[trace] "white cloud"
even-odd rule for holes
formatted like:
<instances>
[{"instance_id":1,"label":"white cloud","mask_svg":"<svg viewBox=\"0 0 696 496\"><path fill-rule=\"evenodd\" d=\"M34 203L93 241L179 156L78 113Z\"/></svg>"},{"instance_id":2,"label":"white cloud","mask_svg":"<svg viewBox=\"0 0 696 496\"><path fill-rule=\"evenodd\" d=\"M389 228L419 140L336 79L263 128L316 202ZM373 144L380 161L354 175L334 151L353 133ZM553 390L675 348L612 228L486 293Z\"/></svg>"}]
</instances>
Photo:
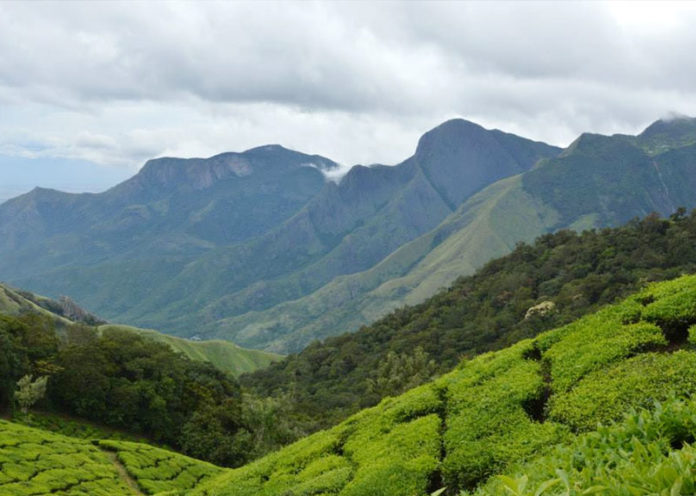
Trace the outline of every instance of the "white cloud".
<instances>
[{"instance_id":1,"label":"white cloud","mask_svg":"<svg viewBox=\"0 0 696 496\"><path fill-rule=\"evenodd\" d=\"M696 8L687 3L503 3L443 2L433 3L281 2L277 3L201 2L5 3L0 4L0 153L39 157L66 157L135 170L147 159L159 155L203 156L275 142L310 153L322 154L342 163L397 163L412 153L419 135L447 118L459 116L536 139L565 145L581 132L636 132L669 110L696 115L696 69L690 62L696 41Z\"/></svg>"}]
</instances>

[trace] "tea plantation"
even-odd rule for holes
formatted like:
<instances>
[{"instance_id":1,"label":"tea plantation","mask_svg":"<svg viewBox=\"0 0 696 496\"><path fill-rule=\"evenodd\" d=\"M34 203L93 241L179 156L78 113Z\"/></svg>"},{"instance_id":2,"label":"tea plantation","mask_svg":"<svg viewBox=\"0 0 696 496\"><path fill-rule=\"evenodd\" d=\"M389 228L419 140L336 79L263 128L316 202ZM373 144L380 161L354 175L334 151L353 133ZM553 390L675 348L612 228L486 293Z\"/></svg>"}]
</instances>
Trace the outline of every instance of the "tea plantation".
<instances>
[{"instance_id":1,"label":"tea plantation","mask_svg":"<svg viewBox=\"0 0 696 496\"><path fill-rule=\"evenodd\" d=\"M696 401L689 398L696 390L696 276L687 276L650 286L619 304L608 306L573 323L511 346L461 363L455 370L428 384L364 410L331 429L319 432L236 470L223 469L144 444L115 440L88 442L3 422L0 426L1 494L125 494L215 496L308 496L312 495L371 496L480 495L694 494L696 475Z\"/></svg>"},{"instance_id":2,"label":"tea plantation","mask_svg":"<svg viewBox=\"0 0 696 496\"><path fill-rule=\"evenodd\" d=\"M59 495L91 496L185 494L187 490L224 470L213 465L144 444L124 441L90 441L61 435L0 420L0 496Z\"/></svg>"},{"instance_id":3,"label":"tea plantation","mask_svg":"<svg viewBox=\"0 0 696 496\"><path fill-rule=\"evenodd\" d=\"M457 369L433 382L361 412L332 429L314 435L241 468L229 471L198 487L192 495L377 495L426 495L445 489L443 495L478 489L486 494L585 494L643 494L676 488L672 494L689 494L693 483L693 449L670 437L670 429L678 431L686 444L695 438L682 432L696 426L696 407L692 402L665 407L667 412L682 410L681 420L670 427L663 427L664 412L650 425L664 433L631 441L630 423L646 424L651 414L643 412L610 431L582 434L596 429L598 423L608 424L622 419L632 409L654 407L656 402L696 393L696 356L691 343L696 335L696 277L690 276L651 286L632 297L572 323L506 349L463 362ZM596 478L588 470L606 471L614 480L605 487L621 488L621 477L634 477L648 459L670 476L656 476L646 492L614 492L599 488L588 491ZM627 458L622 464L612 464L602 457L584 462L576 447L594 443L616 443L614 455ZM544 473L532 465L527 476L523 473L503 480L495 477L542 455L559 461L558 468L547 457L535 463L548 468ZM629 436L625 443L610 436ZM674 483L679 479L683 492Z\"/></svg>"},{"instance_id":4,"label":"tea plantation","mask_svg":"<svg viewBox=\"0 0 696 496\"><path fill-rule=\"evenodd\" d=\"M40 495L46 494L95 495L134 494L119 474L116 468L105 453L88 442L6 422L0 420L0 495L7 496Z\"/></svg>"}]
</instances>

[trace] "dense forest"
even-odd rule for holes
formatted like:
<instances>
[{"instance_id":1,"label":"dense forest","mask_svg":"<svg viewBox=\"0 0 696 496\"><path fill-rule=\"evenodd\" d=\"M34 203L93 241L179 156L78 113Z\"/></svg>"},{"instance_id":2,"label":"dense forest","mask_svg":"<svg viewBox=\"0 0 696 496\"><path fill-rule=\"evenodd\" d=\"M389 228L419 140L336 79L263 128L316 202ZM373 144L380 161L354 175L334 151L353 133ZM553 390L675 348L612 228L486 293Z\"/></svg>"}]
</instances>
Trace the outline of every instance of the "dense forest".
<instances>
[{"instance_id":1,"label":"dense forest","mask_svg":"<svg viewBox=\"0 0 696 496\"><path fill-rule=\"evenodd\" d=\"M307 431L332 425L360 409L377 404L382 397L398 394L452 368L463 358L494 350L566 323L629 294L651 281L660 281L696 271L696 213L679 209L667 220L652 214L641 220L636 219L621 227L577 232L566 230L541 236L532 244L520 244L507 256L492 260L473 275L458 279L452 286L419 305L402 308L353 334L347 334L313 343L304 350L264 369L240 377L241 383L259 396L276 395L290 401L298 429Z\"/></svg>"},{"instance_id":2,"label":"dense forest","mask_svg":"<svg viewBox=\"0 0 696 496\"><path fill-rule=\"evenodd\" d=\"M37 406L45 410L69 414L84 419L145 436L152 442L168 446L195 457L227 466L237 466L297 437L276 413L280 406L277 401L258 399L243 394L237 381L231 376L204 362L190 360L167 345L120 329L110 329L100 333L85 325L70 326L61 334L57 333L53 319L35 312L14 317L0 314L0 410L9 413L13 410L17 381L24 376L48 377L46 396Z\"/></svg>"}]
</instances>

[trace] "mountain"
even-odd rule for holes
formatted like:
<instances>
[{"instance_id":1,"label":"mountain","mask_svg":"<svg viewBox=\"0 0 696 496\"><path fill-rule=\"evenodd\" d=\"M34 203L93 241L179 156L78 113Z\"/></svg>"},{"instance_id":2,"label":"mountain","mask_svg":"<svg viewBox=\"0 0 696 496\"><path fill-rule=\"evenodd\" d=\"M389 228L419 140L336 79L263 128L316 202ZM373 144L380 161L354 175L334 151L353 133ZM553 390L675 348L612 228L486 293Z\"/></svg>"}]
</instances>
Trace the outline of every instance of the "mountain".
<instances>
[{"instance_id":1,"label":"mountain","mask_svg":"<svg viewBox=\"0 0 696 496\"><path fill-rule=\"evenodd\" d=\"M272 362L279 360L281 356L272 353L242 348L228 341L213 340L207 341L193 341L171 336L155 331L107 323L79 307L71 300L64 297L57 301L25 291L15 289L0 283L0 314L15 315L30 312L38 313L48 317L55 323L60 332L77 323L94 327L97 333L114 330L125 331L167 344L175 351L183 354L193 360L208 362L219 369L237 376L268 366Z\"/></svg>"},{"instance_id":2,"label":"mountain","mask_svg":"<svg viewBox=\"0 0 696 496\"><path fill-rule=\"evenodd\" d=\"M329 159L292 152L276 146L257 148L241 154L225 154L209 159L161 159L149 162L135 177L100 195L68 195L54 191L38 190L0 205L0 275L15 284L51 295L69 294L108 319L169 330L183 336L215 334L251 346L277 350L302 348L309 339L292 336L284 343L275 343L275 335L293 332L281 324L252 337L236 333L227 320L252 311L267 311L276 305L308 296L340 277L369 270L403 245L432 230L467 198L495 181L530 169L541 158L557 155L556 148L497 131L490 131L464 120L451 120L423 135L413 156L397 166L356 166L337 184L325 181L321 171L336 167Z\"/></svg>"},{"instance_id":3,"label":"mountain","mask_svg":"<svg viewBox=\"0 0 696 496\"><path fill-rule=\"evenodd\" d=\"M621 135L607 136L584 134L556 157L541 160L529 171L497 181L470 197L433 229L398 248L366 271L343 276L301 299L283 303L262 312L257 311L226 319L221 325L208 327L206 337L233 335L236 342L253 346L270 342L270 348L297 351L312 340L356 329L405 304L414 305L452 283L458 276L472 273L490 259L510 252L518 242L533 240L542 234L564 228L579 230L620 225L633 218L656 212L666 217L681 206L691 209L696 206L696 139L696 118L656 122L637 137Z\"/></svg>"}]
</instances>

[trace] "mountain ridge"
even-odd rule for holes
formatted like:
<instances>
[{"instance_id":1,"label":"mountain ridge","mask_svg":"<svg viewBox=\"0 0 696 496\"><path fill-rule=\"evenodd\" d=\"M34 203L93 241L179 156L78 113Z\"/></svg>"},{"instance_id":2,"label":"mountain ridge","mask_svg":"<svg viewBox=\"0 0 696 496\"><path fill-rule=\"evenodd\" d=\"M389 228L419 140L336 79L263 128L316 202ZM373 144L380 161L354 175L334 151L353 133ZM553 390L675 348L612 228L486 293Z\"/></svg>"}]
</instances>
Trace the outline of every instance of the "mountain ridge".
<instances>
[{"instance_id":1,"label":"mountain ridge","mask_svg":"<svg viewBox=\"0 0 696 496\"><path fill-rule=\"evenodd\" d=\"M65 251L58 264L48 259L40 246L28 248L26 254L41 261L28 263L14 245L7 264L0 263L0 274L15 272L5 279L50 294L73 294L103 315L147 327L177 328L177 333L192 335L191 326L249 309L260 310L313 292L337 277L368 269L402 245L436 226L465 197L508 174L532 167L539 157L557 153L558 149L455 119L425 133L414 156L395 166L355 166L336 184L327 180L315 165L332 167L336 164L274 146L255 148L241 154L219 154L206 161L207 172L185 186L179 204L190 203L186 195L210 184L215 177L249 172L237 160L242 154L250 160L269 154L293 155L295 170L322 176L322 184L307 194L283 220L273 217L261 227L257 221L246 238L234 237L235 228L227 226L230 204L220 205L216 215L205 214L204 221L182 231L167 220L167 212L177 208L167 197L171 174L181 174L200 165L200 158L187 161L162 158L148 163L139 174L105 193L109 205L121 205L119 217L100 217L99 227L81 248L89 257L70 261L79 230L69 225L58 232L50 252L62 251L54 245L64 243ZM38 241L56 231L33 230L29 222L15 230L27 229ZM147 178L154 173L156 186L147 192L140 191ZM279 159L269 166L288 170L287 161ZM182 206L177 215L191 217L191 208ZM253 209L264 203L255 199L242 206ZM207 204L202 211L216 211L216 205ZM254 174L244 175L239 181L253 180ZM148 226L149 234L143 236L143 227ZM204 304L211 308L201 313ZM129 280L118 274L130 274ZM231 165L224 160L235 158Z\"/></svg>"},{"instance_id":2,"label":"mountain ridge","mask_svg":"<svg viewBox=\"0 0 696 496\"><path fill-rule=\"evenodd\" d=\"M687 119L678 123L650 126L639 136L583 134L564 151L459 119L448 121L423 134L413 156L394 166L355 166L336 184L325 180L283 220L274 218L241 240L231 226L226 233L221 232L230 205L220 205L216 223L196 224L196 231L173 232L166 224L157 226L152 236L129 251L131 257L97 262L90 266L72 261L13 278L20 286L41 288L42 292L72 294L105 316L145 327L166 328L181 336L198 334L282 352L297 351L313 340L355 329L401 305L417 303L494 256L509 252L517 243L560 228L586 229L620 224L633 217L643 217L653 210L668 216L678 206L695 207L690 191L696 186L690 130L696 120ZM146 207L130 206L118 223L129 236L158 215L159 202ZM129 249L130 239L109 242ZM278 151L261 147L254 154ZM179 214L191 216L191 210L179 209ZM0 272L13 269L0 263ZM149 259L138 258L145 252L152 255ZM294 163L300 166L309 154ZM40 262L46 257L34 252Z\"/></svg>"}]
</instances>

